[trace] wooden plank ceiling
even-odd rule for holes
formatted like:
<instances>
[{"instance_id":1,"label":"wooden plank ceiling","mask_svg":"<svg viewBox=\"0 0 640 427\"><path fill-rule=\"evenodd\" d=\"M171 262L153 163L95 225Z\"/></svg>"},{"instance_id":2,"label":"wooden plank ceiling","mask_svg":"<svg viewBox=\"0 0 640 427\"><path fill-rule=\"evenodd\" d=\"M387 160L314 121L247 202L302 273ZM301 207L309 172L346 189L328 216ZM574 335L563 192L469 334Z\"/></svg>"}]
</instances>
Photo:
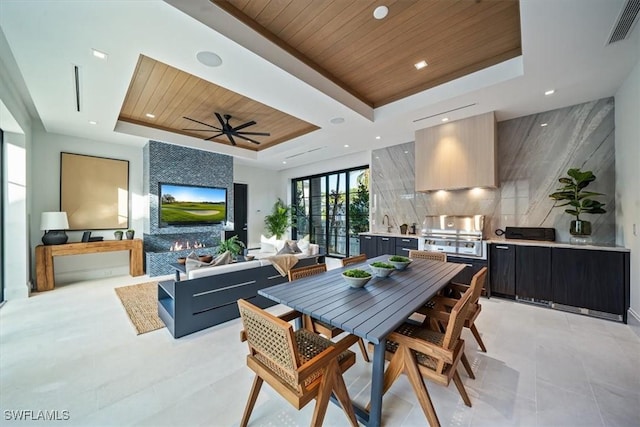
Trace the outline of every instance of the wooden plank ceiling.
<instances>
[{"instance_id":1,"label":"wooden plank ceiling","mask_svg":"<svg viewBox=\"0 0 640 427\"><path fill-rule=\"evenodd\" d=\"M519 3L515 0L210 0L374 108L387 104L520 55L521 51ZM254 136L259 145L235 137L238 147L259 151L316 130L316 126L148 57L141 54L120 113L120 120L203 139L210 137L216 133L184 130L200 128L183 115L220 128L220 124L214 113L231 115L230 126L237 126L252 120L258 123L242 130L253 132L269 132L271 136ZM373 18L373 10L381 4L389 8L388 16L380 21ZM429 65L418 71L413 65L423 60ZM224 144L231 144L225 135L212 140ZM146 117L147 113L155 114L154 118Z\"/></svg>"},{"instance_id":2,"label":"wooden plank ceiling","mask_svg":"<svg viewBox=\"0 0 640 427\"><path fill-rule=\"evenodd\" d=\"M210 0L214 3L302 60L374 108L392 102L520 55L521 47L519 4L517 0ZM380 5L388 6L389 14L384 20L373 19L373 10ZM429 65L418 71L413 65L423 60Z\"/></svg>"},{"instance_id":3,"label":"wooden plank ceiling","mask_svg":"<svg viewBox=\"0 0 640 427\"><path fill-rule=\"evenodd\" d=\"M254 120L256 125L246 127L241 131L254 132L268 132L271 136L249 136L259 142L258 146L239 137L233 137L238 147L256 151L260 151L280 143L316 130L317 126L287 114L200 78L143 55L140 56L119 115L119 120L202 139L206 139L219 133L213 129L186 119L185 116L212 126L221 127L215 113L233 116L229 121L231 126L235 127ZM231 145L229 140L225 135L212 139L212 142ZM186 129L203 129L204 131L184 130ZM148 118L147 113L155 116Z\"/></svg>"}]
</instances>

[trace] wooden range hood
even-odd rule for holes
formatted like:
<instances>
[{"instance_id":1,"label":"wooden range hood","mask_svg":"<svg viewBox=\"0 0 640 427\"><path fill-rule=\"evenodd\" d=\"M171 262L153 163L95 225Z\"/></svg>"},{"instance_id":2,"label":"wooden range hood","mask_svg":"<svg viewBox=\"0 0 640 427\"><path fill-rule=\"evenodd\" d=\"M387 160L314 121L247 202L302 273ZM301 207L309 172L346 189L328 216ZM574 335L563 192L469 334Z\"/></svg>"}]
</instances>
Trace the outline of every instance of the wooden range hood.
<instances>
[{"instance_id":1,"label":"wooden range hood","mask_svg":"<svg viewBox=\"0 0 640 427\"><path fill-rule=\"evenodd\" d=\"M497 148L497 137L495 115L493 111L484 114L428 128L417 130L415 134L415 189L419 192L425 192L439 190L454 190L481 187L498 187Z\"/></svg>"}]
</instances>

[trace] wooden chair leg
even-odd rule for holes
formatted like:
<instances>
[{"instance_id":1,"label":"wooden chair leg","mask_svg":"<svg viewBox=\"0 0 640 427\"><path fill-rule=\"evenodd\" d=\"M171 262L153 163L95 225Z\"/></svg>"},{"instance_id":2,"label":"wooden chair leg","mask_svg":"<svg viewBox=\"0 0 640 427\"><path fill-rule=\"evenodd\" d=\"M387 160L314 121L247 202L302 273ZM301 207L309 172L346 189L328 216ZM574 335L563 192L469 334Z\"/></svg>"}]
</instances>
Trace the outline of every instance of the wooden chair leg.
<instances>
[{"instance_id":1,"label":"wooden chair leg","mask_svg":"<svg viewBox=\"0 0 640 427\"><path fill-rule=\"evenodd\" d=\"M475 379L475 376L471 368L471 366L467 358L465 353L463 353L461 359L461 361L467 373L470 378Z\"/></svg>"},{"instance_id":2,"label":"wooden chair leg","mask_svg":"<svg viewBox=\"0 0 640 427\"><path fill-rule=\"evenodd\" d=\"M263 379L256 375L254 380L250 394L244 411L242 419L240 423L240 427L246 427L253 409L263 382Z\"/></svg>"},{"instance_id":3,"label":"wooden chair leg","mask_svg":"<svg viewBox=\"0 0 640 427\"><path fill-rule=\"evenodd\" d=\"M439 427L440 425L438 418L428 392L421 375L414 357L409 348L401 346L398 350L403 352L404 364L407 375L430 426L435 427Z\"/></svg>"},{"instance_id":4,"label":"wooden chair leg","mask_svg":"<svg viewBox=\"0 0 640 427\"><path fill-rule=\"evenodd\" d=\"M482 351L486 353L487 351L485 346L479 333L474 323L470 327L470 329L472 333L480 347Z\"/></svg>"},{"instance_id":5,"label":"wooden chair leg","mask_svg":"<svg viewBox=\"0 0 640 427\"><path fill-rule=\"evenodd\" d=\"M358 341L359 346L363 356L363 358L365 361L365 362L369 363L370 361L366 348L366 347L362 338L359 338Z\"/></svg>"},{"instance_id":6,"label":"wooden chair leg","mask_svg":"<svg viewBox=\"0 0 640 427\"><path fill-rule=\"evenodd\" d=\"M328 404L333 388L333 384L334 378L331 371L334 370L340 370L335 359L334 358L323 371L321 381L316 398L316 403L311 423L311 426L316 427L321 427L325 416Z\"/></svg>"},{"instance_id":7,"label":"wooden chair leg","mask_svg":"<svg viewBox=\"0 0 640 427\"><path fill-rule=\"evenodd\" d=\"M353 427L358 427L358 424L353 407L353 404L348 394L347 388L343 378L339 370L335 370L331 373L334 377L333 384L334 384L333 391L337 399L340 403L352 426Z\"/></svg>"},{"instance_id":8,"label":"wooden chair leg","mask_svg":"<svg viewBox=\"0 0 640 427\"><path fill-rule=\"evenodd\" d=\"M463 383L457 371L457 369L453 376L453 379L456 386L466 406L471 407L472 405Z\"/></svg>"}]
</instances>

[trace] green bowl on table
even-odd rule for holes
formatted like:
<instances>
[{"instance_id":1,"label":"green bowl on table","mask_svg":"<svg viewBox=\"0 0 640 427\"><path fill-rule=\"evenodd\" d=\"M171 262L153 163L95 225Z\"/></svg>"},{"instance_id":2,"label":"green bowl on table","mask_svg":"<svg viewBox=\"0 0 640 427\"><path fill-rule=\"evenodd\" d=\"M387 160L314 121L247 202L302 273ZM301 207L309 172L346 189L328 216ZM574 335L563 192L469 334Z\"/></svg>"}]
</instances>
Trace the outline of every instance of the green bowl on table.
<instances>
[{"instance_id":1,"label":"green bowl on table","mask_svg":"<svg viewBox=\"0 0 640 427\"><path fill-rule=\"evenodd\" d=\"M377 277L381 277L381 278L389 276L391 272L395 271L395 266L389 263L377 261L369 264L369 268L372 270L373 274Z\"/></svg>"},{"instance_id":2,"label":"green bowl on table","mask_svg":"<svg viewBox=\"0 0 640 427\"><path fill-rule=\"evenodd\" d=\"M389 258L388 262L394 266L396 270L404 270L413 260L407 257L401 256L396 255Z\"/></svg>"},{"instance_id":3,"label":"green bowl on table","mask_svg":"<svg viewBox=\"0 0 640 427\"><path fill-rule=\"evenodd\" d=\"M364 270L358 269L351 269L343 272L342 275L343 280L350 286L356 288L360 288L364 286L372 277L371 273Z\"/></svg>"}]
</instances>

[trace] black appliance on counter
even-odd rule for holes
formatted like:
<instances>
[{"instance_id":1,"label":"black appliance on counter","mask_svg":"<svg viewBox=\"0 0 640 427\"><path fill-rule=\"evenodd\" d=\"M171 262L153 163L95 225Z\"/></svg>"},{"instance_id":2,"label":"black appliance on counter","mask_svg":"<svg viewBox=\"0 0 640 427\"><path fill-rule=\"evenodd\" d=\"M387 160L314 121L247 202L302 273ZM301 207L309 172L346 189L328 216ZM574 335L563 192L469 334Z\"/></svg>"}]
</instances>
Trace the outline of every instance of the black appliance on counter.
<instances>
[{"instance_id":1,"label":"black appliance on counter","mask_svg":"<svg viewBox=\"0 0 640 427\"><path fill-rule=\"evenodd\" d=\"M555 241L556 237L555 228L531 227L506 227L504 234L505 239L519 239L524 240L547 241Z\"/></svg>"}]
</instances>

